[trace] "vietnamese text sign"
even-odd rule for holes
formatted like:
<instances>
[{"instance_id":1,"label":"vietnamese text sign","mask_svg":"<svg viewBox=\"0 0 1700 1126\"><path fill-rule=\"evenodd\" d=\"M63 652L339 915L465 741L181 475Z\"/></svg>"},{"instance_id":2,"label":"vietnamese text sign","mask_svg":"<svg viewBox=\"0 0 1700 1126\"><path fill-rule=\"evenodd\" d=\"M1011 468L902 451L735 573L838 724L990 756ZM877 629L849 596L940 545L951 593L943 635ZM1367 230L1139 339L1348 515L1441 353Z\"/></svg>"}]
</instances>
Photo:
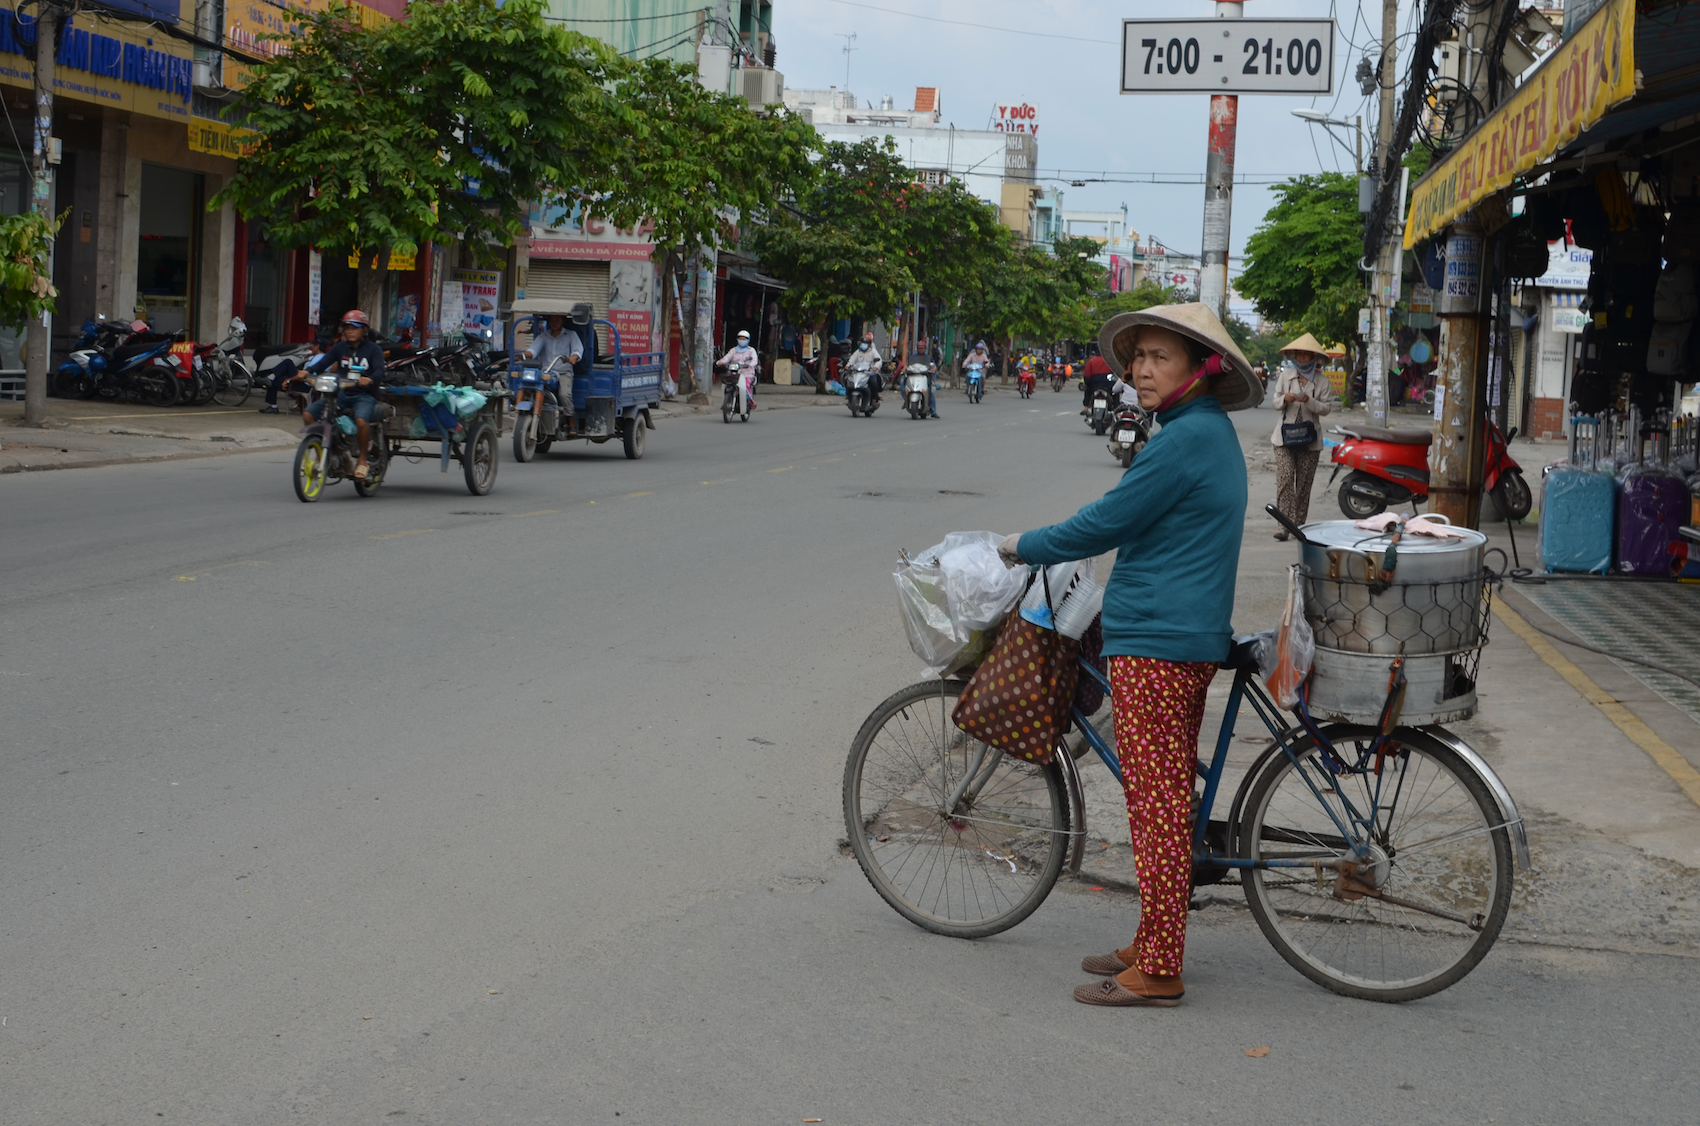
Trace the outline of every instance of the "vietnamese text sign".
<instances>
[{"instance_id":1,"label":"vietnamese text sign","mask_svg":"<svg viewBox=\"0 0 1700 1126\"><path fill-rule=\"evenodd\" d=\"M1563 290L1584 291L1588 288L1591 272L1592 250L1571 244L1561 239L1549 242L1549 262L1546 272L1534 281L1533 285L1537 287Z\"/></svg>"},{"instance_id":2,"label":"vietnamese text sign","mask_svg":"<svg viewBox=\"0 0 1700 1126\"><path fill-rule=\"evenodd\" d=\"M997 103L995 108L992 126L995 131L1032 134L1036 135L1039 122L1038 108L1030 103Z\"/></svg>"},{"instance_id":3,"label":"vietnamese text sign","mask_svg":"<svg viewBox=\"0 0 1700 1126\"><path fill-rule=\"evenodd\" d=\"M1608 0L1577 34L1567 40L1526 77L1516 92L1470 133L1413 187L1403 246L1407 248L1430 237L1491 194L1498 191L1579 136L1615 104L1633 95L1635 87L1633 40L1634 0Z\"/></svg>"},{"instance_id":4,"label":"vietnamese text sign","mask_svg":"<svg viewBox=\"0 0 1700 1126\"><path fill-rule=\"evenodd\" d=\"M1334 68L1334 20L1328 19L1204 20L1123 20L1122 94L1282 94L1311 96L1331 93Z\"/></svg>"}]
</instances>

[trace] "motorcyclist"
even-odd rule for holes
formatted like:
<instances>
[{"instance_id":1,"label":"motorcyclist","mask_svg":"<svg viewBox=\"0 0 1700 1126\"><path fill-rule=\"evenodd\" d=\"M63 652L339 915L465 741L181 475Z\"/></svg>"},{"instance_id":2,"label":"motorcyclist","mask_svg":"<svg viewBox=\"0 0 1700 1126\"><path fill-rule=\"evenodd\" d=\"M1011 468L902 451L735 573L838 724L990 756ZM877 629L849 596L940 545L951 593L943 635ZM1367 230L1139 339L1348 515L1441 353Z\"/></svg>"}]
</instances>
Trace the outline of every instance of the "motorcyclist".
<instances>
[{"instance_id":1,"label":"motorcyclist","mask_svg":"<svg viewBox=\"0 0 1700 1126\"><path fill-rule=\"evenodd\" d=\"M972 350L965 355L961 365L965 375L971 365L980 365L982 372L982 380L991 367L991 360L985 340L980 340Z\"/></svg>"},{"instance_id":2,"label":"motorcyclist","mask_svg":"<svg viewBox=\"0 0 1700 1126\"><path fill-rule=\"evenodd\" d=\"M369 477L368 454L370 427L377 404L375 389L382 384L384 368L383 350L377 343L366 338L371 326L369 316L357 309L351 309L340 319L341 338L324 352L310 358L304 366L309 373L317 373L345 361L365 364L354 389L337 391L339 409L354 417L358 440L355 479L364 480ZM325 412L325 400L321 399L303 411L303 421L309 425L317 421Z\"/></svg>"},{"instance_id":3,"label":"motorcyclist","mask_svg":"<svg viewBox=\"0 0 1700 1126\"><path fill-rule=\"evenodd\" d=\"M883 362L878 349L874 344L873 332L865 332L857 350L848 357L845 365L852 370L868 370L870 379L869 384L875 402L878 403L882 386L882 370Z\"/></svg>"},{"instance_id":4,"label":"motorcyclist","mask_svg":"<svg viewBox=\"0 0 1700 1126\"><path fill-rule=\"evenodd\" d=\"M926 354L918 352L911 357L908 363L909 371L914 372L921 367L925 369L927 380L927 399L928 419L939 419L936 406L937 367Z\"/></svg>"},{"instance_id":5,"label":"motorcyclist","mask_svg":"<svg viewBox=\"0 0 1700 1126\"><path fill-rule=\"evenodd\" d=\"M1112 392L1113 397L1115 379L1107 362L1101 355L1093 355L1086 362L1082 370L1084 389L1082 416L1089 413L1094 394L1098 391Z\"/></svg>"},{"instance_id":6,"label":"motorcyclist","mask_svg":"<svg viewBox=\"0 0 1700 1126\"><path fill-rule=\"evenodd\" d=\"M547 371L550 364L557 361L553 375L563 379L570 395L574 370L583 353L583 344L576 332L566 328L566 316L551 314L545 316L545 330L535 336L524 353L525 357L537 361L541 370ZM540 386L536 392L533 410L542 412L543 390Z\"/></svg>"},{"instance_id":7,"label":"motorcyclist","mask_svg":"<svg viewBox=\"0 0 1700 1126\"><path fill-rule=\"evenodd\" d=\"M731 365L736 364L740 366L740 373L749 373L750 379L748 385L747 398L750 410L755 410L754 393L758 370L758 355L750 344L750 333L746 330L740 330L737 334L735 346L731 349L718 361L718 365L729 370Z\"/></svg>"}]
</instances>

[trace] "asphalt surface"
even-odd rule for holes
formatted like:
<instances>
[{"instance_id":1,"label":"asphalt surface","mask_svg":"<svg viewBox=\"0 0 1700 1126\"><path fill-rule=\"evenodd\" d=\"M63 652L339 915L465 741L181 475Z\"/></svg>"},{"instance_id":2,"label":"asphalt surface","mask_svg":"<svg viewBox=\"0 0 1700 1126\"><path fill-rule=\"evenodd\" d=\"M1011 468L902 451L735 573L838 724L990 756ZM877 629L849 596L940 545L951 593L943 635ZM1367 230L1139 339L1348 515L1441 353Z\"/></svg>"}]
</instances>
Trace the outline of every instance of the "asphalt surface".
<instances>
[{"instance_id":1,"label":"asphalt surface","mask_svg":"<svg viewBox=\"0 0 1700 1126\"><path fill-rule=\"evenodd\" d=\"M712 414L663 423L636 464L610 443L502 465L494 493L479 499L431 462L397 466L378 497L362 501L345 482L312 506L294 500L286 451L0 479L0 856L0 1119L7 1123L525 1123L1526 1122L1687 1122L1700 1092L1690 1058L1700 973L1695 959L1502 942L1466 981L1433 999L1397 1007L1347 1000L1314 987L1280 961L1242 907L1214 907L1193 917L1184 1007L1162 1011L1089 1010L1070 999L1080 957L1125 943L1138 913L1131 896L1065 884L1018 929L972 944L921 933L884 906L840 849L843 756L868 709L918 674L901 632L889 577L898 548L922 549L956 528L1014 532L1062 518L1112 485L1118 469L1080 423L1075 395L993 395L976 407L947 394L938 423L820 408L763 412L728 427ZM1286 554L1253 509L1240 628L1268 625ZM1268 430L1273 415L1248 411L1244 432Z\"/></svg>"}]
</instances>

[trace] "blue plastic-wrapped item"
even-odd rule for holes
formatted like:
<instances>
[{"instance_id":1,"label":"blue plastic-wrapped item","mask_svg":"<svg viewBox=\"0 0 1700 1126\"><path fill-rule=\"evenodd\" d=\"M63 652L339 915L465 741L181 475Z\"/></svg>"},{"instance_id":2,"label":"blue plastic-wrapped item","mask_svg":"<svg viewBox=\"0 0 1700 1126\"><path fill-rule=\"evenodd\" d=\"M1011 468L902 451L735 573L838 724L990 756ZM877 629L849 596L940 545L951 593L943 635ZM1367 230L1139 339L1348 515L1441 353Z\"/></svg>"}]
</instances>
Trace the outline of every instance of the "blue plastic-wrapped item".
<instances>
[{"instance_id":1,"label":"blue plastic-wrapped item","mask_svg":"<svg viewBox=\"0 0 1700 1126\"><path fill-rule=\"evenodd\" d=\"M1572 419L1569 463L1555 468L1545 479L1540 521L1540 548L1543 565L1548 572L1605 573L1611 569L1614 555L1617 482L1611 476L1593 469L1599 442L1596 419L1580 416Z\"/></svg>"}]
</instances>

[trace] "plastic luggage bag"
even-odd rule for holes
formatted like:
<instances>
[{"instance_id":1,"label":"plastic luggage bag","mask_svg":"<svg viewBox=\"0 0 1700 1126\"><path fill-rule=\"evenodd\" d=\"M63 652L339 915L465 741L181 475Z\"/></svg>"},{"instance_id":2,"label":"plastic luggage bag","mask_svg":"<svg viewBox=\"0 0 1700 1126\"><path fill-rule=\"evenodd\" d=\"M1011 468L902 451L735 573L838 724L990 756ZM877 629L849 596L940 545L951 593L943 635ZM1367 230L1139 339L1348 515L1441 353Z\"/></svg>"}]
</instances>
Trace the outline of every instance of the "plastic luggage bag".
<instances>
[{"instance_id":1,"label":"plastic luggage bag","mask_svg":"<svg viewBox=\"0 0 1700 1126\"><path fill-rule=\"evenodd\" d=\"M978 663L990 648L1000 624L1026 587L1026 570L1006 568L996 552L1003 537L990 531L949 534L944 541L912 558L905 558L894 575L901 613L911 648L924 663L924 677L939 676Z\"/></svg>"},{"instance_id":2,"label":"plastic luggage bag","mask_svg":"<svg viewBox=\"0 0 1700 1126\"><path fill-rule=\"evenodd\" d=\"M1255 651L1261 674L1279 706L1289 711L1297 707L1303 685L1310 673L1315 653L1314 633L1305 615L1303 587L1297 565L1290 567L1289 590L1280 625L1277 629L1259 635Z\"/></svg>"},{"instance_id":3,"label":"plastic luggage bag","mask_svg":"<svg viewBox=\"0 0 1700 1126\"><path fill-rule=\"evenodd\" d=\"M1624 574L1668 574L1671 560L1670 545L1682 539L1680 531L1690 511L1687 485L1660 465L1648 464L1627 468L1622 479L1619 506L1618 564Z\"/></svg>"},{"instance_id":4,"label":"plastic luggage bag","mask_svg":"<svg viewBox=\"0 0 1700 1126\"><path fill-rule=\"evenodd\" d=\"M1559 466L1545 480L1539 531L1540 553L1544 568L1550 572L1579 573L1607 573L1613 561L1617 482L1605 473Z\"/></svg>"}]
</instances>

